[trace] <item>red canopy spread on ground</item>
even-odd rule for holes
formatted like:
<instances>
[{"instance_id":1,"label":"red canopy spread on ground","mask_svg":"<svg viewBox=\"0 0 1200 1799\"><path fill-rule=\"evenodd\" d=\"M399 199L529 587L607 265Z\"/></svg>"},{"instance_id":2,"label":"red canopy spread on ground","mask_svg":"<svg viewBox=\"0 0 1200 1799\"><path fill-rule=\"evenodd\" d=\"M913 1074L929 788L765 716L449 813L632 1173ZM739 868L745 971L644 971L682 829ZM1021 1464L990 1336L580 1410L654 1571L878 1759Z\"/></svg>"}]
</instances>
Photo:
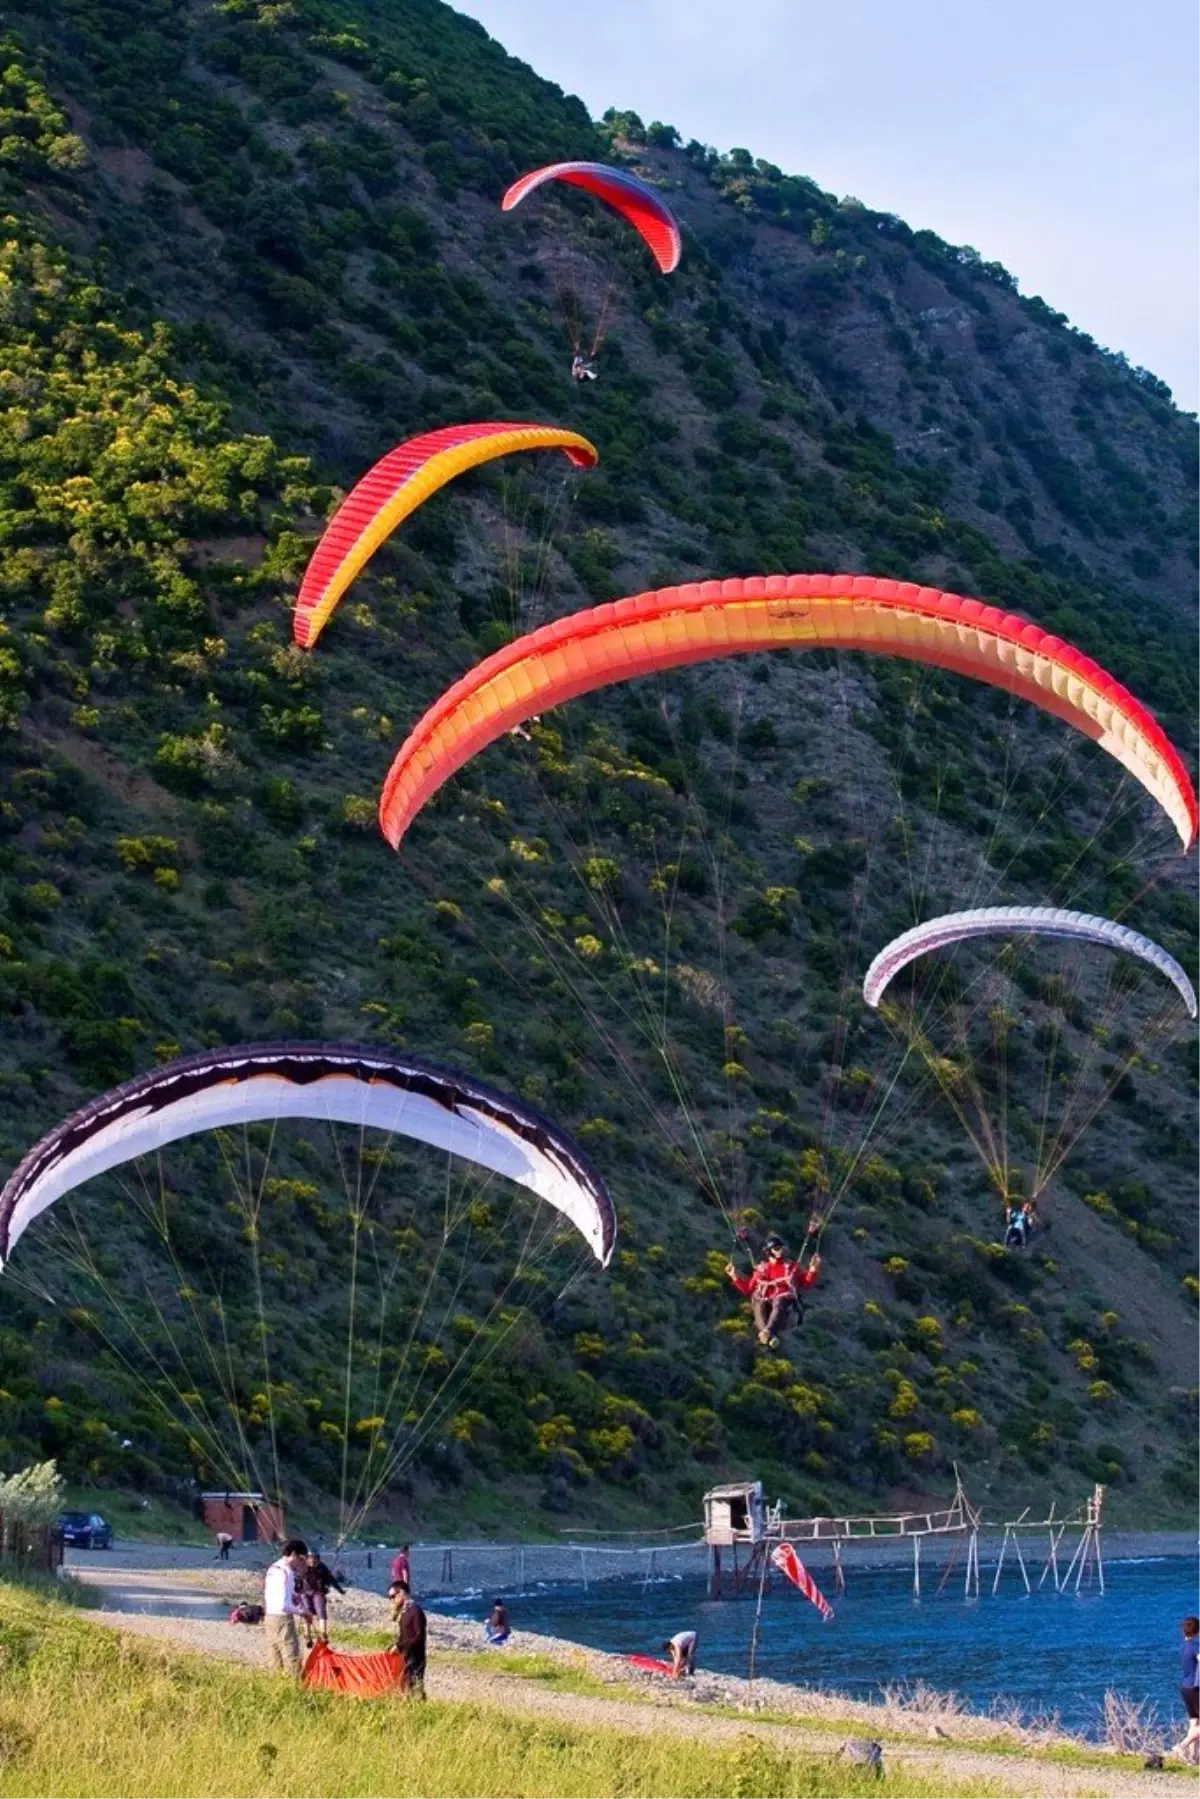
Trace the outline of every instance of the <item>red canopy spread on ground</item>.
<instances>
[{"instance_id":1,"label":"red canopy spread on ground","mask_svg":"<svg viewBox=\"0 0 1200 1799\"><path fill-rule=\"evenodd\" d=\"M326 1644L318 1642L313 1646L304 1663L301 1679L304 1686L330 1688L352 1696L369 1697L402 1692L407 1684L404 1660L397 1651L354 1654L336 1651Z\"/></svg>"}]
</instances>

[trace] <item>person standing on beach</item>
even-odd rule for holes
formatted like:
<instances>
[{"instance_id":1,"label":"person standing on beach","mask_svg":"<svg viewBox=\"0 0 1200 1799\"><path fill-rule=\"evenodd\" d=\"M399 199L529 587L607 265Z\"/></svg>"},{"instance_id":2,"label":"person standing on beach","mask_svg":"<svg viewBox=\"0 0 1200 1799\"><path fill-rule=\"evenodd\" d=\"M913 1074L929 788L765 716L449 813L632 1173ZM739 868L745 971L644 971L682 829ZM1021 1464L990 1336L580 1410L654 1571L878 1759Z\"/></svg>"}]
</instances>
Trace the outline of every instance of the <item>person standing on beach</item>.
<instances>
[{"instance_id":1,"label":"person standing on beach","mask_svg":"<svg viewBox=\"0 0 1200 1799\"><path fill-rule=\"evenodd\" d=\"M264 1625L269 1666L273 1670L299 1678L301 1664L299 1638L296 1623L296 1578L304 1566L308 1548L302 1540L291 1539L283 1545L281 1555L267 1570L264 1583Z\"/></svg>"},{"instance_id":2,"label":"person standing on beach","mask_svg":"<svg viewBox=\"0 0 1200 1799\"><path fill-rule=\"evenodd\" d=\"M1189 1616L1183 1620L1183 1639L1180 1649L1180 1694L1189 1720L1187 1732L1173 1752L1187 1762L1196 1763L1200 1760L1200 1618Z\"/></svg>"},{"instance_id":3,"label":"person standing on beach","mask_svg":"<svg viewBox=\"0 0 1200 1799\"><path fill-rule=\"evenodd\" d=\"M397 1630L396 1647L405 1664L405 1692L407 1697L422 1700L426 1697L424 1685L427 1653L427 1625L426 1614L413 1598L406 1582L397 1581L388 1589Z\"/></svg>"},{"instance_id":4,"label":"person standing on beach","mask_svg":"<svg viewBox=\"0 0 1200 1799\"><path fill-rule=\"evenodd\" d=\"M401 1545L399 1550L393 1560L390 1572L390 1579L393 1584L402 1582L407 1586L411 1586L410 1544L406 1543Z\"/></svg>"},{"instance_id":5,"label":"person standing on beach","mask_svg":"<svg viewBox=\"0 0 1200 1799\"><path fill-rule=\"evenodd\" d=\"M315 1636L317 1640L328 1643L328 1595L333 1588L344 1595L346 1589L343 1583L316 1552L308 1552L296 1583L297 1609L303 1618L306 1646L311 1647Z\"/></svg>"},{"instance_id":6,"label":"person standing on beach","mask_svg":"<svg viewBox=\"0 0 1200 1799\"><path fill-rule=\"evenodd\" d=\"M695 1630L684 1630L676 1633L673 1637L662 1644L663 1650L671 1656L671 1671L675 1678L694 1675L698 1645L698 1637Z\"/></svg>"}]
</instances>

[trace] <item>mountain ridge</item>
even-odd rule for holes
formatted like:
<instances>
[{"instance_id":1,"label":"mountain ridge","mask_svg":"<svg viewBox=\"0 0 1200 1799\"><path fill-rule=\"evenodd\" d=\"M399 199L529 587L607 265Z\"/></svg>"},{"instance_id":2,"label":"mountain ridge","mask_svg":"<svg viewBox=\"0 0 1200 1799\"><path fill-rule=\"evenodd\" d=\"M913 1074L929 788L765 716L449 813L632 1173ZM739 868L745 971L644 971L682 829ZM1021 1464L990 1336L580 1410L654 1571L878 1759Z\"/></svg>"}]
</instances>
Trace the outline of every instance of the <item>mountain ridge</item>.
<instances>
[{"instance_id":1,"label":"mountain ridge","mask_svg":"<svg viewBox=\"0 0 1200 1799\"><path fill-rule=\"evenodd\" d=\"M993 266L734 151L726 159L623 114L602 125L435 4L192 8L163 0L10 8L3 202L11 213L6 378L31 419L5 432L6 962L5 1154L13 1159L78 1096L179 1045L292 1032L343 1037L365 1028L491 1071L520 1068L540 1099L645 1186L621 1213L633 1266L545 1337L525 1412L548 1390L573 1434L545 1449L488 1389L490 1431L425 1480L510 1475L569 1507L670 1476L690 1493L717 1467L782 1461L817 1497L943 1476L951 1452L985 1454L1004 1481L1105 1477L1143 1502L1155 1431L1184 1453L1179 1404L1160 1395L1164 1370L1186 1370L1188 1239L1176 1185L1191 1148L1183 1064L1144 1076L1161 1166L1124 1111L1100 1133L1114 1178L1056 1210L1054 1242L1030 1265L993 1266L938 1128L930 1151L883 1167L828 1259L835 1312L862 1314L853 1331L813 1312L802 1350L845 1359L839 1381L787 1383L719 1322L710 1216L690 1216L669 1160L639 1141L629 1108L551 989L542 995L480 874L517 888L511 822L488 824L488 804L529 818L539 905L570 918L577 875L555 809L631 779L693 830L704 758L738 796L736 929L702 890L680 903L695 991L721 938L760 1111L789 1109L789 1069L812 1065L812 1095L775 1149L776 1214L798 1229L823 1065L810 1021L776 1025L804 988L836 998L838 965L819 971L854 911L844 796L861 812L857 843L896 820L890 770L928 760L944 890L977 879L990 788L955 790L955 761L986 783L990 728L1049 780L1058 750L949 684L918 693L931 749L913 752L909 691L875 668L739 677L731 749L728 688L701 675L683 685L682 739L633 698L608 700L461 777L422 829L435 883L421 889L374 838L369 807L408 721L490 644L510 541L546 568L505 604L558 610L698 575L842 566L957 588L1027 613L1109 663L1194 758L1194 565L1187 512L1191 430L1154 381L1102 353ZM526 494L515 525L502 475L437 500L374 563L309 662L287 647L287 604L322 516L370 458L421 427L526 411L594 434L602 463L548 534ZM674 286L649 273L616 225L574 200L538 199L507 220L494 207L506 179L544 156L618 154L664 185L688 233ZM19 1401L8 1444L111 1465L91 1421L139 1415L140 1479L183 1478L187 1449L153 1447L145 1410L113 1374L97 1406L69 1330L57 1333L48 1376L68 1390L60 1441L20 1337L21 1312L4 1348ZM1039 821L1003 867L1027 895L1070 882L1082 857L1093 894L1129 906L1138 884L1085 848L1106 817L1097 757L1081 749L1061 821ZM600 383L573 392L543 262L548 232L577 260L619 271ZM613 823L586 827L623 870L629 921L593 896L588 936L643 931L654 878L614 798ZM1189 870L1170 863L1140 901L1145 927L1195 966ZM700 1003L685 1054L715 1143L723 1108ZM643 1240L652 1228L685 1246L686 1285L670 1296ZM617 1453L588 1382L633 1407ZM280 1321L281 1352L298 1393L312 1362ZM1117 1318L1104 1326L1115 1244L1129 1264ZM1067 1237L1085 1302L1049 1253ZM649 1083L645 1049L633 1035L620 1051ZM812 778L814 738L826 791L788 797ZM297 1420L297 1460L315 1455Z\"/></svg>"}]
</instances>

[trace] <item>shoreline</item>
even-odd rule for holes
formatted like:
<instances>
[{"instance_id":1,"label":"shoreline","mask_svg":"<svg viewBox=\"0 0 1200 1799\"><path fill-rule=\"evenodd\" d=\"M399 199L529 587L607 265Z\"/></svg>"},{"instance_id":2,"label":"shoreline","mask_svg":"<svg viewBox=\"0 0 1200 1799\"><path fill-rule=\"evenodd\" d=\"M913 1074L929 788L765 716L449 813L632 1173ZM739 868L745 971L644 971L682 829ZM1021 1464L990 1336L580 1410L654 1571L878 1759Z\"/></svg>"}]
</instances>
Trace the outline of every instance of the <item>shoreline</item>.
<instances>
[{"instance_id":1,"label":"shoreline","mask_svg":"<svg viewBox=\"0 0 1200 1799\"><path fill-rule=\"evenodd\" d=\"M815 1717L833 1715L861 1726L927 1733L950 1722L961 1741L1006 1736L1015 1747L1060 1747L1107 1753L1097 1739L1065 1726L1049 1707L1042 1715L1023 1715L1017 1703L998 1695L987 1710L979 1710L965 1696L919 1680L878 1683L877 1695L863 1698L826 1685L700 1669L694 1679L680 1686L632 1666L625 1654L594 1647L567 1636L514 1628L507 1651L486 1650L480 1616L457 1614L454 1608L476 1606L495 1589L511 1602L522 1597L521 1589L491 1581L455 1591L427 1588L419 1570L422 1559L443 1554L444 1546L412 1546L415 1592L428 1605L431 1650L479 1658L502 1677L506 1659L533 1655L585 1673L606 1685L635 1689L643 1702L700 1710L717 1706L751 1717L762 1713L812 1724ZM224 1653L241 1656L246 1639L238 1629L187 1613L205 1594L223 1608L260 1595L262 1564L220 1564L206 1552L194 1551L190 1565L182 1565L180 1551L157 1546L154 1561L131 1569L130 1587L136 1592L140 1582L150 1595L173 1592L177 1603L170 1612L151 1602L135 1628L170 1637L174 1625L185 1631L202 1630L206 1646L223 1652L212 1632L225 1632ZM386 1596L391 1550L375 1552L372 1569L347 1570L351 1585L345 1596L331 1595L331 1633L336 1646L339 1632L350 1632L347 1648L361 1647L360 1633L385 1633L391 1620ZM1184 1533L1127 1533L1106 1556L1106 1561L1186 1559L1196 1551ZM67 1570L110 1599L123 1591L122 1571L132 1563L115 1552L73 1557ZM454 1551L468 1556L490 1546L461 1543ZM567 1591L579 1583L568 1580L545 1583ZM875 1571L896 1561L894 1556L873 1564ZM140 1614L121 1610L123 1624Z\"/></svg>"},{"instance_id":2,"label":"shoreline","mask_svg":"<svg viewBox=\"0 0 1200 1799\"><path fill-rule=\"evenodd\" d=\"M423 1597L445 1603L471 1600L487 1587L531 1594L549 1587L570 1588L608 1582L706 1578L710 1552L699 1538L675 1545L578 1542L568 1538L561 1542L532 1541L507 1543L480 1539L413 1540L410 1555L415 1583ZM253 1577L273 1556L268 1543L236 1544L230 1562L219 1563L212 1548L129 1539L115 1541L110 1551L69 1551L63 1566L73 1572L89 1568L157 1568L195 1572L208 1569ZM958 1535L842 1540L842 1558L847 1577L912 1565L914 1541L921 1541L922 1572L939 1575L960 1550L966 1537ZM1114 1531L1102 1534L1104 1563L1188 1558L1200 1555L1200 1537L1191 1531ZM397 1543L349 1544L335 1558L357 1586L384 1594ZM797 1552L817 1580L832 1573L832 1540L796 1543ZM1003 1542L1003 1530L983 1529L979 1537L981 1586L995 1567ZM1041 1569L1046 1534L1035 1530L1022 1533L1022 1549L1032 1573ZM1063 1572L1081 1530L1068 1531L1059 1545L1058 1560ZM328 1560L334 1553L318 1534L312 1539ZM733 1570L726 1550L726 1573Z\"/></svg>"},{"instance_id":3,"label":"shoreline","mask_svg":"<svg viewBox=\"0 0 1200 1799\"><path fill-rule=\"evenodd\" d=\"M628 1735L743 1745L752 1737L789 1752L829 1757L862 1733L883 1743L889 1768L992 1784L992 1790L1045 1799L1134 1799L1137 1794L1180 1792L1175 1772L1147 1773L1117 1750L1064 1731L1053 1717L1023 1718L999 1701L990 1714L969 1710L957 1696L925 1687L882 1689L878 1700L854 1699L837 1691L704 1671L684 1683L639 1670L621 1656L516 1628L506 1649L486 1649L481 1624L430 1613L428 1694L435 1701L496 1708L523 1719L621 1731ZM248 1569L216 1567L135 1572L122 1583L118 1566L97 1567L97 1556L83 1572L102 1609L79 1615L102 1627L178 1650L237 1662L252 1670L265 1668L263 1632L197 1614L197 1602L222 1607L245 1592ZM352 1653L376 1647L389 1621L384 1596L357 1586L331 1606L332 1640ZM136 1600L139 1581L168 1611L124 1609Z\"/></svg>"}]
</instances>

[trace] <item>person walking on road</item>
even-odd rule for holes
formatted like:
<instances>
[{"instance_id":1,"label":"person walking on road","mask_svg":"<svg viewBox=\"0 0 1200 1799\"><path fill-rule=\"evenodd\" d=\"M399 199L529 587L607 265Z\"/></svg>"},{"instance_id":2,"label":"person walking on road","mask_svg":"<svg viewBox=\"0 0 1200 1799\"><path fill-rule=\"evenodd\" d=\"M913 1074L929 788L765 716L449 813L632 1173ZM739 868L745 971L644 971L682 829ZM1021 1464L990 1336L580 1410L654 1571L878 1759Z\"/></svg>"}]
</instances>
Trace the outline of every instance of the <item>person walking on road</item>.
<instances>
[{"instance_id":1,"label":"person walking on road","mask_svg":"<svg viewBox=\"0 0 1200 1799\"><path fill-rule=\"evenodd\" d=\"M221 1561L228 1561L234 1540L231 1534L226 1530L216 1532L217 1558Z\"/></svg>"},{"instance_id":2,"label":"person walking on road","mask_svg":"<svg viewBox=\"0 0 1200 1799\"><path fill-rule=\"evenodd\" d=\"M304 1566L308 1548L302 1540L291 1539L284 1543L280 1557L267 1568L264 1584L264 1621L269 1667L298 1679L301 1667L300 1648L297 1624L296 1578Z\"/></svg>"},{"instance_id":3,"label":"person walking on road","mask_svg":"<svg viewBox=\"0 0 1200 1799\"><path fill-rule=\"evenodd\" d=\"M1190 1615L1183 1620L1183 1640L1180 1647L1179 1669L1180 1693L1188 1719L1188 1730L1172 1752L1193 1765L1200 1761L1200 1619Z\"/></svg>"},{"instance_id":4,"label":"person walking on road","mask_svg":"<svg viewBox=\"0 0 1200 1799\"><path fill-rule=\"evenodd\" d=\"M393 1584L402 1582L407 1586L411 1587L410 1545L406 1543L401 1545L391 1564L390 1579Z\"/></svg>"}]
</instances>

